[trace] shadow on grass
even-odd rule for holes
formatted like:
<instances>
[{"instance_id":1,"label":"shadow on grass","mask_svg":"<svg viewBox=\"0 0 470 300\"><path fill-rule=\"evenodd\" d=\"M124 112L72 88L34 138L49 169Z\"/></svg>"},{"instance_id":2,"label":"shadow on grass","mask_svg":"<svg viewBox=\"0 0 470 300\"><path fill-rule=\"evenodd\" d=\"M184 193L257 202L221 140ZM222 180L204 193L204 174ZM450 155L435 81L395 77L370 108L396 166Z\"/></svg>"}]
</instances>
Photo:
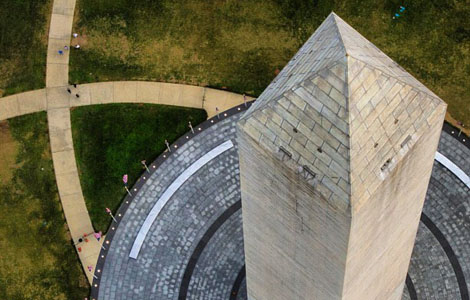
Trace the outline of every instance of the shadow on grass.
<instances>
[{"instance_id":1,"label":"shadow on grass","mask_svg":"<svg viewBox=\"0 0 470 300\"><path fill-rule=\"evenodd\" d=\"M83 49L82 58L75 59L72 54L71 76L80 82L111 80L142 80L165 81L217 87L236 92L258 96L275 76L275 71L283 67L324 20L330 12L334 11L363 35L448 103L448 108L453 117L470 126L470 55L470 6L454 1L430 1L426 0L404 1L393 0L381 1L368 0L360 1L354 0L336 1L324 0L210 1L128 0L110 1L79 0L79 18L74 30L83 33L87 42ZM398 18L392 18L401 5L407 8Z\"/></svg>"},{"instance_id":2,"label":"shadow on grass","mask_svg":"<svg viewBox=\"0 0 470 300\"><path fill-rule=\"evenodd\" d=\"M132 186L144 170L140 160L145 160L150 163L166 149L165 138L171 143L188 131L188 121L195 125L200 123L206 119L208 114L203 110L160 105L142 104L107 104L81 107L74 109L71 114L75 153L79 169L81 184L89 213L94 227L96 231L106 232L111 220L105 211L106 206L116 212L126 192L122 182L122 175L129 174L129 186Z\"/></svg>"}]
</instances>

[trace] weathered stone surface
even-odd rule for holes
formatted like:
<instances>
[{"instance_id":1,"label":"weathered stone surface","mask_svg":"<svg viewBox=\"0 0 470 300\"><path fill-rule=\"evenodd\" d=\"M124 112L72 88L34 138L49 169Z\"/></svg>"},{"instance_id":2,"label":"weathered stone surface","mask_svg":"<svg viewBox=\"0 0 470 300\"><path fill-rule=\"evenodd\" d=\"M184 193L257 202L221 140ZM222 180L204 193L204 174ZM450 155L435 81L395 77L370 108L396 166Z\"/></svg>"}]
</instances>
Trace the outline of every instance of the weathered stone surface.
<instances>
[{"instance_id":1,"label":"weathered stone surface","mask_svg":"<svg viewBox=\"0 0 470 300\"><path fill-rule=\"evenodd\" d=\"M260 96L239 122L240 161L248 291L249 296L254 299L366 299L397 299L401 297L407 269L446 108L446 104L337 16L332 13ZM280 124L266 121L266 116L274 112L281 117ZM292 137L286 144L285 131ZM314 249L310 256L303 254Z\"/></svg>"},{"instance_id":2,"label":"weathered stone surface","mask_svg":"<svg viewBox=\"0 0 470 300\"><path fill-rule=\"evenodd\" d=\"M260 285L267 299L316 298L335 298L362 299L360 293L367 288L368 297L380 299L397 299L401 297L424 194L441 123L443 110L424 87L415 88L413 79L398 83L392 78L396 74L379 64L363 58L330 65L318 71L317 87L304 84L292 93L279 98L274 108L262 109L263 103L255 104L260 110L242 126L242 158L242 169L253 168L248 177L242 174L242 184L251 185L254 195L267 201L256 202L244 197L243 215L245 226L263 228L257 232L244 232L253 239L247 247L248 288L253 298L253 286ZM240 197L237 153L236 149L193 176L166 206L162 216L157 219L137 261L129 260L128 255L134 237L147 213L164 190L185 168L209 149L229 136L234 137L235 117L208 130L178 150L178 154L168 159L144 186L124 217L109 252L100 287L100 299L177 299L185 271L197 245L202 242L206 244L189 279L188 299L227 299L231 286L244 261L242 246L240 214L235 214L223 223L209 240L202 239L208 229L223 212ZM469 221L468 188L440 164L435 163L424 210L451 245L444 249L432 231L421 222L409 270L418 299L460 299L458 279L449 260L449 249L453 249L466 277L470 277ZM444 133L439 148L468 173L470 166L470 151ZM278 284L265 278L253 276L253 266L257 266L269 278L287 274L290 278ZM347 88L337 95L340 81L345 82L351 77L358 77L355 96ZM310 288L311 279L320 269L325 290ZM323 102L302 101L303 97L311 95L315 89L322 92ZM242 281L237 299L247 299L246 284ZM392 152L395 156L391 159L391 167L380 170L381 164ZM303 165L323 176L315 181ZM301 74L289 74L283 79L294 88L293 77ZM356 210L352 210L349 198L357 196ZM279 151L281 145L291 153L292 159ZM362 102L354 106L348 105L353 97ZM335 118L342 119L348 126L346 131ZM410 299L411 294L406 288L403 293L404 299ZM280 234L284 235L280 247L276 237ZM353 171L360 170L355 178L349 178ZM291 274L293 263L299 270ZM258 247L254 246L253 237L259 241ZM335 284L344 286L340 293ZM320 47L328 48L332 40ZM378 260L376 253L385 253ZM260 266L264 258L269 262Z\"/></svg>"},{"instance_id":3,"label":"weathered stone surface","mask_svg":"<svg viewBox=\"0 0 470 300\"><path fill-rule=\"evenodd\" d=\"M51 132L55 132L61 130L71 129L70 110L68 109L54 109L48 111L48 121L49 129Z\"/></svg>"},{"instance_id":4,"label":"weathered stone surface","mask_svg":"<svg viewBox=\"0 0 470 300\"><path fill-rule=\"evenodd\" d=\"M51 19L51 23L50 27L49 38L60 39L69 39L70 37L70 29L73 22L73 15L58 14L54 13L53 12Z\"/></svg>"},{"instance_id":5,"label":"weathered stone surface","mask_svg":"<svg viewBox=\"0 0 470 300\"><path fill-rule=\"evenodd\" d=\"M72 150L68 150L66 151L56 152L51 155L53 155L53 159L54 169L56 176L57 176L68 173L72 171L77 171L77 167L75 162L75 158L74 151Z\"/></svg>"},{"instance_id":6,"label":"weathered stone surface","mask_svg":"<svg viewBox=\"0 0 470 300\"><path fill-rule=\"evenodd\" d=\"M163 283L158 282L173 272L181 274L187 265L177 257L189 257L215 218L212 214L198 215L198 223L183 221L188 218L192 220L194 200L193 189L187 189L186 201L180 201L171 209L182 218L165 218L165 222L160 224L153 238L149 240L149 247L159 245L154 257L131 267L128 260L128 252L133 239L128 230L138 230L137 216L147 211L139 207L145 203L145 207L150 207L163 190L154 179L147 188L141 190L140 204L133 207L133 217L124 219L127 225L119 228L119 235L114 241L107 259L100 289L100 299L123 299L134 293L129 291L143 287L141 299L147 299L156 289L159 299L177 299L182 277L169 277ZM241 219L239 213L229 218L215 233L210 240L199 258L190 281L188 299L230 299L226 295L237 275L238 269L244 263L242 227ZM424 211L435 223L442 232L456 253L466 277L470 278L470 247L466 241L470 239L469 221L470 213L466 199L470 192L457 178L438 163L435 163L425 202ZM445 251L427 227L421 223L408 272L413 281L418 299L460 299L457 280ZM442 133L439 146L439 150L464 169L470 167L470 151L448 134ZM205 131L209 136L183 150L182 152L195 151L195 147L204 147L205 141L213 139L226 129L222 126L214 132ZM213 180L204 180L206 173L197 174L199 189L209 190ZM225 196L210 197L201 205L218 207L220 201L225 201ZM240 189L236 182L224 178L224 188L218 188L213 191ZM181 160L176 159L167 165L166 170L177 168L179 164L187 164L186 155L180 154ZM237 299L242 300L246 299L246 281L242 281ZM174 225L180 222L187 222L188 229L182 230ZM63 201L70 211L77 201ZM238 170L237 160L231 160L225 167L235 164L234 170ZM408 289L405 287L403 299L410 299ZM135 278L135 274L145 272L146 276ZM165 172L162 168L160 178L165 178ZM179 241L181 249L174 242ZM126 243L123 239L131 240ZM216 168L211 172L218 172Z\"/></svg>"},{"instance_id":7,"label":"weathered stone surface","mask_svg":"<svg viewBox=\"0 0 470 300\"><path fill-rule=\"evenodd\" d=\"M65 130L49 131L50 136L51 150L52 153L69 150L73 150L73 145L72 134L70 129Z\"/></svg>"}]
</instances>

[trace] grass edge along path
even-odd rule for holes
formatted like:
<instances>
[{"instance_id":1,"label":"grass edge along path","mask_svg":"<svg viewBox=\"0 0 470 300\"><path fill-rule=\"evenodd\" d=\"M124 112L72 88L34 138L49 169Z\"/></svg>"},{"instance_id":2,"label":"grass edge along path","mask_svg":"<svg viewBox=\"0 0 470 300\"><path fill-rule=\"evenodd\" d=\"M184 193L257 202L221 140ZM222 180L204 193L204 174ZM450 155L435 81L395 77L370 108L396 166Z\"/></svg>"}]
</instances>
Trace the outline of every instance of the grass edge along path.
<instances>
[{"instance_id":1,"label":"grass edge along path","mask_svg":"<svg viewBox=\"0 0 470 300\"><path fill-rule=\"evenodd\" d=\"M467 79L470 75L470 17L470 6L454 1L429 1L425 0L407 1L356 1L302 0L236 1L232 0L211 2L197 1L171 1L167 0L145 1L124 0L108 1L78 0L74 31L80 33L82 50L72 53L70 63L70 77L72 82L82 83L94 81L127 80L153 80L210 86L256 96L260 93L332 10L449 104L448 110L453 117L470 127L470 83ZM397 19L392 17L400 10L400 4L406 8Z\"/></svg>"},{"instance_id":2,"label":"grass edge along path","mask_svg":"<svg viewBox=\"0 0 470 300\"><path fill-rule=\"evenodd\" d=\"M12 175L10 180L2 184L0 188L0 205L2 212L0 223L0 299L82 299L89 294L89 286L71 242L58 195L51 156L46 113L40 112L10 119L2 122L2 130L9 130L16 145L15 163L9 166L2 165L12 169ZM5 147L0 147L0 151L4 151Z\"/></svg>"},{"instance_id":3,"label":"grass edge along path","mask_svg":"<svg viewBox=\"0 0 470 300\"><path fill-rule=\"evenodd\" d=\"M72 129L76 159L82 188L85 200L92 223L96 231L106 232L111 220L105 211L106 207L110 208L113 212L117 210L126 192L123 186L122 176L127 173L129 177L128 185L132 186L144 170L141 160L146 160L149 164L161 153L166 149L165 138L170 144L188 131L188 120L195 126L208 118L206 112L201 109L187 108L154 104L107 104L105 105L93 105L74 108L71 113Z\"/></svg>"}]
</instances>

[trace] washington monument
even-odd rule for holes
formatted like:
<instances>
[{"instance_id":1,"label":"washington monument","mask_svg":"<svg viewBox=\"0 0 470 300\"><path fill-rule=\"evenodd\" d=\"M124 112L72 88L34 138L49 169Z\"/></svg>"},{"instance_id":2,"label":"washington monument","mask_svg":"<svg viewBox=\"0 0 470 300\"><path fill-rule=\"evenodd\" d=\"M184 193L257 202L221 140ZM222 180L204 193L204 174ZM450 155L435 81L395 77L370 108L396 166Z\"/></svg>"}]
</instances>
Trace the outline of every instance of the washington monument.
<instances>
[{"instance_id":1,"label":"washington monument","mask_svg":"<svg viewBox=\"0 0 470 300\"><path fill-rule=\"evenodd\" d=\"M405 280L447 105L438 97L336 15L332 12L239 121L238 128L243 220L248 296L250 300L295 299L401 299Z\"/></svg>"}]
</instances>

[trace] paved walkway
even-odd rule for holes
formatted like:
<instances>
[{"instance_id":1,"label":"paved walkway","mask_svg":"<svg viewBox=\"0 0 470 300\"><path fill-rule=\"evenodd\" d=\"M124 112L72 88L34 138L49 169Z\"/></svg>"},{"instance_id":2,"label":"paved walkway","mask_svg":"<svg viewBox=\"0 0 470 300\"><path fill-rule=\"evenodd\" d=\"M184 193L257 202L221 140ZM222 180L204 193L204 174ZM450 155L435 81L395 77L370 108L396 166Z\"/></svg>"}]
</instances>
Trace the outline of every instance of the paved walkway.
<instances>
[{"instance_id":1,"label":"paved walkway","mask_svg":"<svg viewBox=\"0 0 470 300\"><path fill-rule=\"evenodd\" d=\"M88 214L80 184L79 176L75 158L71 128L70 113L70 108L78 106L113 103L147 103L171 105L205 109L210 117L242 103L244 99L242 95L214 89L188 85L154 82L132 81L106 82L79 85L76 89L72 88L72 95L67 92L67 82L56 79L48 79L46 83L54 86L44 89L27 92L0 98L0 120L6 119L22 115L47 110L51 148L58 189L67 223L73 240L75 244L84 233L90 233L94 230ZM79 256L84 268L90 265L95 266L101 245L93 238L87 243L82 243ZM50 63L48 62L64 58L55 51L57 44L50 44L50 48L54 46L54 51L49 49L47 73L49 78L63 78L68 71L68 65L61 63ZM56 72L60 72L60 67L67 70L64 74L56 77ZM89 281L92 282L92 274L86 270ZM75 98L75 93L80 94L79 98ZM247 101L254 98L246 97Z\"/></svg>"},{"instance_id":2,"label":"paved walkway","mask_svg":"<svg viewBox=\"0 0 470 300\"><path fill-rule=\"evenodd\" d=\"M93 233L94 231L86 206L82 192L75 157L71 130L69 93L63 88L68 85L68 66L70 50L59 56L58 50L64 50L64 46L70 46L70 42L75 4L75 0L54 0L49 33L46 74L46 92L36 92L45 95L45 101L40 97L33 100L42 104L46 102L51 149L58 190L70 233L76 247L81 262L89 281L92 282L92 274L87 271L87 266L95 266L100 249L100 243L93 237L84 242L77 244L80 238L85 234ZM18 98L21 103L21 94L18 94Z\"/></svg>"},{"instance_id":3,"label":"paved walkway","mask_svg":"<svg viewBox=\"0 0 470 300\"><path fill-rule=\"evenodd\" d=\"M235 93L203 87L189 85L141 81L117 81L113 82L102 82L79 85L76 89L71 89L75 93L79 93L80 99L67 93L67 85L31 91L0 98L0 120L8 119L30 113L88 105L115 103L142 103L171 105L205 109L209 118L217 114L216 106L220 113L244 102L243 96ZM254 98L246 96L246 102Z\"/></svg>"},{"instance_id":4,"label":"paved walkway","mask_svg":"<svg viewBox=\"0 0 470 300\"><path fill-rule=\"evenodd\" d=\"M155 82L133 81L105 82L79 85L76 89L72 88L72 95L67 92L67 81L60 82L56 79L47 81L48 86L44 89L27 92L0 98L0 120L41 111L47 111L50 136L51 149L57 184L64 212L72 238L75 244L84 233L90 233L94 230L88 214L80 184L79 176L75 158L71 128L70 113L70 107L99 104L118 103L147 103L171 105L205 109L210 117L244 102L243 95L208 88L186 85ZM55 50L57 46L56 39L52 38L54 44L50 44L48 53L48 78L63 78L68 71L68 64L53 62L66 57L58 54ZM83 243L78 246L81 250L79 256L84 268L90 265L95 266L101 245L92 237L88 243ZM60 68L67 69L65 73L56 77L55 72L59 72ZM92 282L92 274L86 270L89 281ZM75 93L80 94L79 98L75 98ZM254 98L246 97L247 101ZM51 26L55 25L52 20Z\"/></svg>"},{"instance_id":5,"label":"paved walkway","mask_svg":"<svg viewBox=\"0 0 470 300\"><path fill-rule=\"evenodd\" d=\"M111 244L100 264L101 276L92 289L92 298L107 299L247 299L245 275L239 275L244 265L242 219L238 211L240 201L238 159L234 125L239 116L234 115L220 121L189 140L161 162L151 175L146 174L134 191L135 195L130 204L123 204L120 210L122 215L114 234L107 237ZM470 277L470 230L468 202L469 188L450 170L436 160L429 186L414 249L403 299L465 299L465 285ZM236 147L211 161L185 181L165 204L150 228L137 259L129 259L133 243L148 214L184 171L216 146L228 140L233 140ZM442 132L438 150L459 168L470 173L470 150L446 132Z\"/></svg>"},{"instance_id":6,"label":"paved walkway","mask_svg":"<svg viewBox=\"0 0 470 300\"><path fill-rule=\"evenodd\" d=\"M49 35L47 58L46 81L46 88L1 98L0 103L0 120L6 119L25 114L47 110L51 148L57 184L66 220L73 240L77 242L84 233L92 233L93 229L82 194L75 157L71 130L70 113L70 107L96 104L117 103L148 103L174 105L205 109L210 117L229 108L243 103L243 97L237 94L201 87L185 85L153 82L132 81L106 82L80 85L74 92L80 94L80 99L66 92L68 81L68 73L69 51L65 51L63 55L59 55L57 51L70 43L71 34L75 4L75 0L54 0ZM84 269L90 265L95 266L101 246L92 236L87 242L83 242L77 245L77 250ZM92 282L92 274L86 270L89 281ZM466 273L468 269L464 267Z\"/></svg>"},{"instance_id":7,"label":"paved walkway","mask_svg":"<svg viewBox=\"0 0 470 300\"><path fill-rule=\"evenodd\" d=\"M64 50L65 45L69 46L72 30L74 11L76 0L54 0L52 11L48 42L46 77L46 88L64 86L68 84L68 75L69 51L64 51L63 55L58 55L58 50Z\"/></svg>"},{"instance_id":8,"label":"paved walkway","mask_svg":"<svg viewBox=\"0 0 470 300\"><path fill-rule=\"evenodd\" d=\"M0 120L36 112L47 111L52 156L58 189L64 212L73 241L77 244L81 237L94 231L86 206L81 188L75 157L71 128L70 113L70 107L96 104L119 103L147 103L171 105L206 109L209 117L244 102L243 96L234 93L196 86L155 82L133 81L105 82L80 85L76 88L71 88L72 94L67 93L69 53L75 50L64 51L63 55L58 55L58 50L63 50L66 45L70 47L75 4L76 0L54 0L52 12L48 43L46 77L46 88L0 98ZM95 266L101 246L93 237L87 243L83 242L76 246L81 261L90 282L92 282L92 274L86 270L86 266ZM79 99L74 94L80 94ZM252 100L250 96L245 100Z\"/></svg>"},{"instance_id":9,"label":"paved walkway","mask_svg":"<svg viewBox=\"0 0 470 300\"><path fill-rule=\"evenodd\" d=\"M242 113L224 119L209 127L182 145L162 162L140 188L120 221L108 250L105 264L100 277L98 299L177 299L183 282L186 277L184 292L188 296L180 299L227 299L238 272L244 263L240 209L235 209L224 217L224 213L240 201L238 158L235 124ZM226 141L231 141L234 146L209 161L194 174L182 182L182 186L177 189L151 226L138 256L134 259L129 259L134 240L152 208L172 187L175 181L203 156ZM91 299L96 297L94 285ZM188 261L193 261L192 267L188 267ZM220 225L223 230L217 230Z\"/></svg>"},{"instance_id":10,"label":"paved walkway","mask_svg":"<svg viewBox=\"0 0 470 300\"><path fill-rule=\"evenodd\" d=\"M205 109L210 117L244 102L243 95L202 87L186 85L155 82L135 81L104 82L79 85L76 89L72 88L72 95L67 92L67 80L59 81L59 78L65 78L68 73L68 65L62 61L68 60L68 53L62 56L57 53L58 45L57 39L50 38L51 43L48 52L47 85L45 89L37 90L0 98L0 120L41 111L47 111L50 136L51 149L57 184L64 212L72 238L75 244L84 233L90 233L94 230L86 207L82 192L76 163L71 129L70 108L78 106L113 103L147 103L171 105ZM90 265L95 266L101 245L92 238L88 243L81 243L79 256L84 268ZM64 1L55 1L53 11L61 11L55 8L57 2L63 5ZM89 281L92 282L92 274L86 271ZM55 23L51 21L51 32L55 32L52 28ZM75 93L80 94L79 98L75 98ZM60 18L68 19L67 15ZM246 97L247 101L254 98ZM63 20L57 23L63 25ZM68 14L72 12L64 9Z\"/></svg>"},{"instance_id":11,"label":"paved walkway","mask_svg":"<svg viewBox=\"0 0 470 300\"><path fill-rule=\"evenodd\" d=\"M69 26L71 31L71 18L73 11L72 1L55 0L53 9L47 61L47 81L45 89L37 90L0 98L0 120L7 119L26 114L47 110L52 157L57 184L62 205L72 239L76 243L84 233L90 233L94 230L86 207L80 183L73 144L70 117L70 107L98 104L117 103L146 103L171 105L206 109L209 118L241 103L245 100L242 95L203 87L179 84L139 81L123 81L94 83L79 85L76 89L72 88L72 95L67 92L68 70L68 51L63 55L58 55L57 50L68 44L70 39L65 37L65 33L54 28L58 26ZM76 246L81 261L90 282L92 282L92 274L85 269L88 265L95 266L101 245L93 237L87 242ZM254 98L246 97L247 101ZM76 92L80 97L75 97Z\"/></svg>"}]
</instances>

